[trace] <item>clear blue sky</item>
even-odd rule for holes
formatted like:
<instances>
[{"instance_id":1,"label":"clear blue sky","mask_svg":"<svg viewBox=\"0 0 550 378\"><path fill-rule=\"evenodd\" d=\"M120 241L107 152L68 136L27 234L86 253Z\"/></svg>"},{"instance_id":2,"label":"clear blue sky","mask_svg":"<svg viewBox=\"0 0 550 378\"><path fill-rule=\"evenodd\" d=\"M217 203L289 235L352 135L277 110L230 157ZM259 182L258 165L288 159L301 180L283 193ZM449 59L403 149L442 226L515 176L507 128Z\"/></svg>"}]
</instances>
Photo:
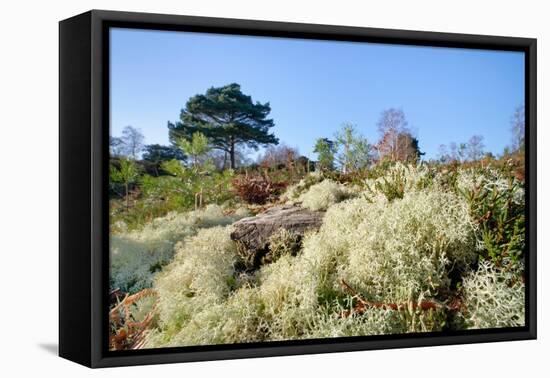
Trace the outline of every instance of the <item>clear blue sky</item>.
<instances>
[{"instance_id":1,"label":"clear blue sky","mask_svg":"<svg viewBox=\"0 0 550 378\"><path fill-rule=\"evenodd\" d=\"M344 121L354 123L360 132L374 143L379 139L376 124L382 110L392 107L402 108L428 159L436 156L440 144L466 141L474 134L483 135L486 150L499 154L510 141L510 119L516 107L524 103L524 53L358 43L206 34L125 29L112 29L111 37L111 135L119 135L124 126L131 125L141 130L147 143L168 144L167 122L178 120L180 111L191 96L205 92L210 86L220 86L235 82L241 84L241 89L255 101L270 102L275 126L272 130L283 142L314 159L313 142L320 137L331 137Z\"/></svg>"}]
</instances>

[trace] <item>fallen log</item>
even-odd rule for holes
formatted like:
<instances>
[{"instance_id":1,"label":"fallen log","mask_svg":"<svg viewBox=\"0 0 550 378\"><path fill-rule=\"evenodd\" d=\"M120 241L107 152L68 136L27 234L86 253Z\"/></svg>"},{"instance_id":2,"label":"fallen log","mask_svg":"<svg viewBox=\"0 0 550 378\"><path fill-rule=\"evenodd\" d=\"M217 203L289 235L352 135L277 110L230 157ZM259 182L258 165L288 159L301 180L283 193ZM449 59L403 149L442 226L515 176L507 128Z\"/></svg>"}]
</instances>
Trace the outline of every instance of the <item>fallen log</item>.
<instances>
[{"instance_id":1,"label":"fallen log","mask_svg":"<svg viewBox=\"0 0 550 378\"><path fill-rule=\"evenodd\" d=\"M269 251L269 242L272 235L284 229L301 238L308 231L317 231L321 226L324 216L323 212L312 211L308 209L293 205L284 205L270 208L266 211L253 217L244 218L238 221L233 224L233 230L230 235L231 239L236 242L239 247L239 253L243 259L248 269L255 270L261 265L262 259Z\"/></svg>"}]
</instances>

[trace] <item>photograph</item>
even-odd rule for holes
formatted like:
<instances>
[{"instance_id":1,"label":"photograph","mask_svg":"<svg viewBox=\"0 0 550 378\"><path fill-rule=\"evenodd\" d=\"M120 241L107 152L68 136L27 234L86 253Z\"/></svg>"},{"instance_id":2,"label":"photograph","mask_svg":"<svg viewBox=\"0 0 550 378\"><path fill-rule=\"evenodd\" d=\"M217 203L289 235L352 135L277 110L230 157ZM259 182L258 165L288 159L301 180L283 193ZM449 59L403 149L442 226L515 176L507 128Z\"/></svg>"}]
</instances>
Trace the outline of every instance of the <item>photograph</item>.
<instances>
[{"instance_id":1,"label":"photograph","mask_svg":"<svg viewBox=\"0 0 550 378\"><path fill-rule=\"evenodd\" d=\"M109 132L108 175L108 308L102 309L109 322L107 349L114 353L128 350L297 341L419 335L458 335L481 330L526 328L526 215L526 88L526 52L520 51L375 42L331 40L129 28L108 28L108 128Z\"/></svg>"}]
</instances>

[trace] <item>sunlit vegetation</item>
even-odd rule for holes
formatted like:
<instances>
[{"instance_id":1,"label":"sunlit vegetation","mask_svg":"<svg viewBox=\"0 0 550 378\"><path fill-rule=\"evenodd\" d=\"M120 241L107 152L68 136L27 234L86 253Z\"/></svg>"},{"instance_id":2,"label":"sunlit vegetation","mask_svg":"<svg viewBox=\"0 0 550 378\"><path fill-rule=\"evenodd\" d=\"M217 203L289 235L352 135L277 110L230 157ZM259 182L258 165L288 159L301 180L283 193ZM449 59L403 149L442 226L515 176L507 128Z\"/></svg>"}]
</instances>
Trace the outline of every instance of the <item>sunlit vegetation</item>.
<instances>
[{"instance_id":1,"label":"sunlit vegetation","mask_svg":"<svg viewBox=\"0 0 550 378\"><path fill-rule=\"evenodd\" d=\"M322 138L310 142L316 159L301 156L298 150L278 142L268 104L253 102L235 83L192 97L183 109L180 121L168 125L171 146L143 145L145 137L131 126L119 137L111 137L110 218L111 349L125 349L422 332L522 326L526 320L524 311L525 209L524 129L521 107L513 114L511 146L499 154L485 153L482 136L471 137L468 142L441 146L438 158L427 160L401 109L384 110L377 125L380 139L372 142L361 135L359 126L346 122ZM282 228L270 235L267 253L253 270L246 265L238 243L230 237L236 221L284 204L324 214L321 228L299 235ZM247 151L262 147L264 151L252 160Z\"/></svg>"}]
</instances>

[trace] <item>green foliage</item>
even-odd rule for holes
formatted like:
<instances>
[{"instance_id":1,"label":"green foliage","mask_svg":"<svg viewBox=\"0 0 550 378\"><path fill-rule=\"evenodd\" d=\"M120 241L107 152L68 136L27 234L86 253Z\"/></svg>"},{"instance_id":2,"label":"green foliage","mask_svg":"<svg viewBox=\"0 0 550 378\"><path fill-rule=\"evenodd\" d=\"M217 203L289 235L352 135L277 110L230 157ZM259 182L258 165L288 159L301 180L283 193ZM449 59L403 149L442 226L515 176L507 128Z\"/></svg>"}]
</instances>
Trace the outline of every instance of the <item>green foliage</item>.
<instances>
[{"instance_id":1,"label":"green foliage","mask_svg":"<svg viewBox=\"0 0 550 378\"><path fill-rule=\"evenodd\" d=\"M110 170L110 181L117 183L129 184L137 181L137 179L139 176L139 170L136 163L132 160L127 158L120 158L119 161L119 167L115 167L114 165L111 165Z\"/></svg>"},{"instance_id":2,"label":"green foliage","mask_svg":"<svg viewBox=\"0 0 550 378\"><path fill-rule=\"evenodd\" d=\"M164 161L173 160L173 159L183 161L187 158L182 151L178 148L171 146L166 146L158 144L152 144L144 146L143 160L144 160L159 164Z\"/></svg>"},{"instance_id":3,"label":"green foliage","mask_svg":"<svg viewBox=\"0 0 550 378\"><path fill-rule=\"evenodd\" d=\"M172 160L166 161L162 163L162 169L174 176L184 181L191 176L191 171L184 165L179 161L174 159Z\"/></svg>"},{"instance_id":4,"label":"green foliage","mask_svg":"<svg viewBox=\"0 0 550 378\"><path fill-rule=\"evenodd\" d=\"M136 184L139 188L139 195L135 197L130 206L120 206L119 201L112 199L110 208L111 228L113 232L120 229L119 225L124 224L127 229L138 229L155 218L163 216L172 211L182 211L199 208L211 204L227 204L235 201L231 185L234 175L233 170L226 170L221 172L197 170L193 168L189 168L176 159L161 163L162 170L171 175L155 177L148 175L141 176ZM211 169L206 162L201 167L206 170Z\"/></svg>"},{"instance_id":5,"label":"green foliage","mask_svg":"<svg viewBox=\"0 0 550 378\"><path fill-rule=\"evenodd\" d=\"M115 167L112 163L110 166L110 182L115 183L121 183L124 187L124 192L126 207L127 209L129 206L129 200L130 192L129 194L130 185L136 182L139 176L139 171L138 167L134 161L127 158L120 158L119 161L119 167Z\"/></svg>"},{"instance_id":6,"label":"green foliage","mask_svg":"<svg viewBox=\"0 0 550 378\"><path fill-rule=\"evenodd\" d=\"M186 160L186 157L182 151L178 148L171 146L165 146L157 144L145 145L143 156L143 160L152 163L154 168L155 174L157 177L161 172L161 164L166 161L173 160L177 160L182 161Z\"/></svg>"},{"instance_id":7,"label":"green foliage","mask_svg":"<svg viewBox=\"0 0 550 378\"><path fill-rule=\"evenodd\" d=\"M141 199L132 210L138 210L147 211L149 215L155 218L176 210L185 210L193 207L194 203L194 195L192 186L186 185L179 178L168 176L154 177L147 175L141 177L140 186L142 195ZM175 170L182 169L181 164L167 163L168 165L173 164ZM151 221L150 216L149 219L144 219L144 221Z\"/></svg>"},{"instance_id":8,"label":"green foliage","mask_svg":"<svg viewBox=\"0 0 550 378\"><path fill-rule=\"evenodd\" d=\"M203 133L199 132L195 132L192 136L190 140L180 138L176 140L176 145L186 154L192 158L192 164L193 168L198 169L204 162L200 160L208 153L210 149L207 137Z\"/></svg>"},{"instance_id":9,"label":"green foliage","mask_svg":"<svg viewBox=\"0 0 550 378\"><path fill-rule=\"evenodd\" d=\"M230 198L230 190L229 183L233 176L233 170L228 170L216 173L212 160L206 156L210 149L206 136L199 132L195 132L190 140L181 138L176 141L178 145L192 160L192 165L190 169L176 160L169 161L162 164L163 169L178 178L181 183L181 189L185 198L194 203L196 209L206 203L218 203L224 199Z\"/></svg>"},{"instance_id":10,"label":"green foliage","mask_svg":"<svg viewBox=\"0 0 550 378\"><path fill-rule=\"evenodd\" d=\"M472 169L459 172L456 183L456 191L466 200L469 205L472 217L478 225L480 242L482 249L482 257L491 259L497 265L516 264L523 259L525 244L525 194L522 183L513 177L506 177L494 170L488 169L481 170Z\"/></svg>"},{"instance_id":11,"label":"green foliage","mask_svg":"<svg viewBox=\"0 0 550 378\"><path fill-rule=\"evenodd\" d=\"M318 161L317 165L321 171L326 171L334 169L334 161L336 150L334 142L326 138L319 138L315 144L314 151L318 156Z\"/></svg>"},{"instance_id":12,"label":"green foliage","mask_svg":"<svg viewBox=\"0 0 550 378\"><path fill-rule=\"evenodd\" d=\"M174 124L168 123L169 132L171 141L175 142L180 138L190 139L194 133L200 132L206 136L210 144L215 148L227 152L230 156L231 168L235 169L235 147L242 144L250 148L256 149L260 146L278 143L278 139L269 131L274 125L273 120L267 117L271 110L269 103L262 104L258 102L254 103L250 97L242 93L239 84L233 83L222 87L208 89L204 95L200 94L190 98L181 112L180 121Z\"/></svg>"},{"instance_id":13,"label":"green foliage","mask_svg":"<svg viewBox=\"0 0 550 378\"><path fill-rule=\"evenodd\" d=\"M367 139L357 134L354 125L347 123L342 125L341 130L336 134L335 141L335 148L341 152L337 156L337 160L342 169L342 173L349 173L363 169L368 168L372 159L372 153L373 147L368 143Z\"/></svg>"}]
</instances>

